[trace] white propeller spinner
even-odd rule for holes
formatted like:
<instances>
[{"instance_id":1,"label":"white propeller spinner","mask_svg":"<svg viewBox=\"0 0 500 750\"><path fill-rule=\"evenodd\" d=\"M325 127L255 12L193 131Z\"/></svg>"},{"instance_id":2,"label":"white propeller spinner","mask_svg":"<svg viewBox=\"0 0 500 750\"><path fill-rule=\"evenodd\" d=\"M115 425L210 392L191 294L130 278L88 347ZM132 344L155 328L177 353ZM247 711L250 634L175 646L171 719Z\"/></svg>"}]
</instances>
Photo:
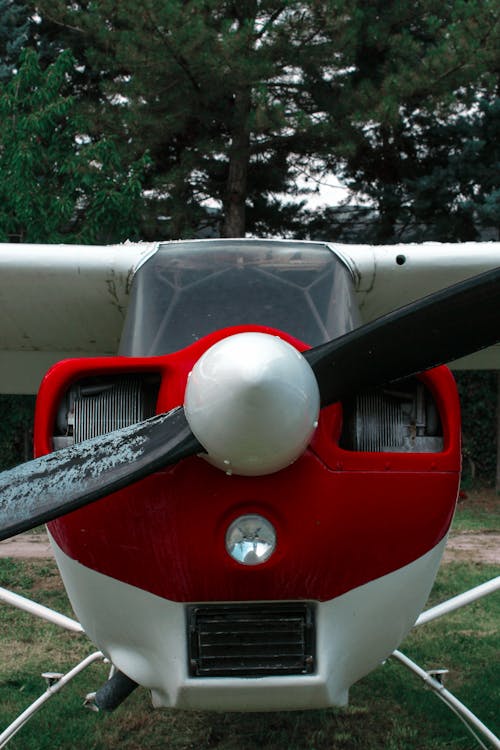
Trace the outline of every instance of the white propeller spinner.
<instances>
[{"instance_id":1,"label":"white propeller spinner","mask_svg":"<svg viewBox=\"0 0 500 750\"><path fill-rule=\"evenodd\" d=\"M197 362L189 376L185 394L184 409L191 430L207 452L207 461L230 474L253 475L270 474L288 466L302 454L308 444L317 425L320 403L317 381L309 364L295 348L277 336L263 333L251 332L233 335L220 341L207 350Z\"/></svg>"}]
</instances>

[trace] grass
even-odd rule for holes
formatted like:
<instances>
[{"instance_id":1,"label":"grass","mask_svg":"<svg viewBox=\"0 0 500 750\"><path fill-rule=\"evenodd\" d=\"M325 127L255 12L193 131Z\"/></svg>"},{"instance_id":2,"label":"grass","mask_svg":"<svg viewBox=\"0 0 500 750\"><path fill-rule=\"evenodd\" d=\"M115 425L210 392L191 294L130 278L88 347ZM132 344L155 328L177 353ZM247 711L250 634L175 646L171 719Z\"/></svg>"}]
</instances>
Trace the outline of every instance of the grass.
<instances>
[{"instance_id":1,"label":"grass","mask_svg":"<svg viewBox=\"0 0 500 750\"><path fill-rule=\"evenodd\" d=\"M318 750L466 750L478 747L462 725L420 681L392 659L352 688L349 708L287 713L247 714L153 710L146 690L138 689L113 715L97 714L82 709L83 696L105 682L108 667L101 664L93 666L55 697L10 743L11 750L107 750L118 747L122 750ZM500 598L498 593L412 632L400 649L426 669L446 667L451 671L445 685L462 700L494 731L498 732L499 676L498 669ZM69 634L12 607L0 606L0 731L46 688L39 674L44 671L65 671L94 649L84 637ZM54 564L46 560L16 561L0 559L0 584L65 613L71 613ZM500 566L467 563L452 563L441 567L429 604L441 601L500 573ZM499 528L498 513L489 501L480 503L469 497L459 508L455 522L462 529Z\"/></svg>"}]
</instances>

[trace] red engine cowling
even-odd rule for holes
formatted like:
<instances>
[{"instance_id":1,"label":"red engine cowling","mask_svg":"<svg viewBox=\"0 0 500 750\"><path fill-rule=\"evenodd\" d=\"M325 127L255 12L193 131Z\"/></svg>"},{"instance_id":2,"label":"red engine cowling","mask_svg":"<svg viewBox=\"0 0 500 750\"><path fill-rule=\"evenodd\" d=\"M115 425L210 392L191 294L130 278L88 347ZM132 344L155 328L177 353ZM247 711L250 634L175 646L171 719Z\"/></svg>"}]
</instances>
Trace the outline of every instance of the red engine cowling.
<instances>
[{"instance_id":1,"label":"red engine cowling","mask_svg":"<svg viewBox=\"0 0 500 750\"><path fill-rule=\"evenodd\" d=\"M389 389L362 394L348 403L334 405L322 411L319 426L310 447L292 466L275 474L261 477L228 476L199 457L189 458L93 504L50 523L49 528L58 546L71 558L96 571L174 602L293 600L326 601L410 563L434 547L448 531L454 510L460 472L460 438L458 397L451 373L443 366ZM37 402L34 449L39 456L63 445L102 433L182 404L188 372L203 352L219 339L250 329L275 333L302 350L307 347L287 335L271 329L250 326L221 330L174 354L150 358L118 357L64 361L55 366L43 381ZM238 565L225 550L225 533L238 516L258 513L272 522L277 534L276 552L264 563L254 567Z\"/></svg>"}]
</instances>

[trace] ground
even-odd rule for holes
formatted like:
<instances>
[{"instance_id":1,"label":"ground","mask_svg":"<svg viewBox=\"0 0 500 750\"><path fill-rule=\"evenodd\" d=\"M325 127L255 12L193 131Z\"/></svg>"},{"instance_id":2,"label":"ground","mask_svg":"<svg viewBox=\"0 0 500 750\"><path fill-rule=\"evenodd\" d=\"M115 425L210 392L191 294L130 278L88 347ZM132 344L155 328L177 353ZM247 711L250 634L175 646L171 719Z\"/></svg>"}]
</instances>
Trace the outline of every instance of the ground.
<instances>
[{"instance_id":1,"label":"ground","mask_svg":"<svg viewBox=\"0 0 500 750\"><path fill-rule=\"evenodd\" d=\"M456 532L452 532L448 541L443 558L444 563L455 561L468 562L466 561L493 564L500 564L500 532L490 531L473 531L463 532L460 531Z\"/></svg>"},{"instance_id":2,"label":"ground","mask_svg":"<svg viewBox=\"0 0 500 750\"><path fill-rule=\"evenodd\" d=\"M0 542L0 557L5 558L27 559L32 558L49 558L53 557L51 547L46 532L41 533L25 533L4 541Z\"/></svg>"}]
</instances>

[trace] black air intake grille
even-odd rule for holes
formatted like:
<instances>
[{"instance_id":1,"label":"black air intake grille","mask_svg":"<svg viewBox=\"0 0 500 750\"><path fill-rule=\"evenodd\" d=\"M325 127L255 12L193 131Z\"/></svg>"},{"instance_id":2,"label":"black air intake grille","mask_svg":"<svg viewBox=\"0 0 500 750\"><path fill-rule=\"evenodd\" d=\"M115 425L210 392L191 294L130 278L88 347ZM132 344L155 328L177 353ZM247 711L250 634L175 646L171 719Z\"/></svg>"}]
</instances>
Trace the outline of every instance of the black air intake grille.
<instances>
[{"instance_id":1,"label":"black air intake grille","mask_svg":"<svg viewBox=\"0 0 500 750\"><path fill-rule=\"evenodd\" d=\"M189 672L192 677L291 675L309 674L315 670L315 639L314 610L312 605L303 603L194 606L188 609Z\"/></svg>"}]
</instances>

